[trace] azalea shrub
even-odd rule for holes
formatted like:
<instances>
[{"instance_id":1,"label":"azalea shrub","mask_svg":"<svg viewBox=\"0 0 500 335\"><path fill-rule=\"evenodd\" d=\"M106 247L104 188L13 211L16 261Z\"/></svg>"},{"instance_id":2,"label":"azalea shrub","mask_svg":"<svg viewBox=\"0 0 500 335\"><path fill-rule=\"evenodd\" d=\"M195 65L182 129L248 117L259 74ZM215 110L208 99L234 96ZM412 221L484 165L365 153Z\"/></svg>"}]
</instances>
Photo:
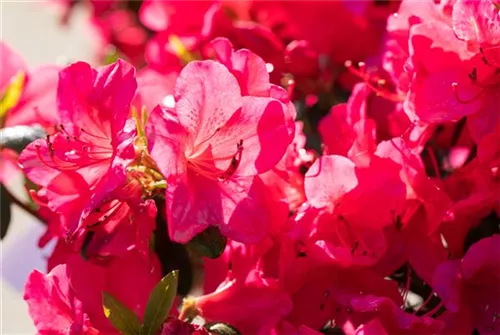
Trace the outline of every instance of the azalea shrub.
<instances>
[{"instance_id":1,"label":"azalea shrub","mask_svg":"<svg viewBox=\"0 0 500 335\"><path fill-rule=\"evenodd\" d=\"M28 68L19 54L1 42L1 128L2 238L8 233L11 205L19 205L46 225L38 246L53 248L45 271L34 270L26 280L24 297L38 334L267 334L280 335L349 334L364 335L403 334L500 334L500 4L499 0L385 1L180 1L58 0L61 25L70 25L74 7L89 10L88 27L97 45L93 65L73 59L69 64ZM8 182L15 176L24 178L30 201L25 203L10 192Z\"/></svg>"}]
</instances>

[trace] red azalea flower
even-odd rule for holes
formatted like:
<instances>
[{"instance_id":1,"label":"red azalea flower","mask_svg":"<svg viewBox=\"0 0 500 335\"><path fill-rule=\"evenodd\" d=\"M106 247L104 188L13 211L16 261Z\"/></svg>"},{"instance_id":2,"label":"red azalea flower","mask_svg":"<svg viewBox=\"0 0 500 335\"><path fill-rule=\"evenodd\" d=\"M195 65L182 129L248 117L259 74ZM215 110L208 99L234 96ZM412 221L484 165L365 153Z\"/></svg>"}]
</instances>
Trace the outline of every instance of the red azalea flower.
<instances>
[{"instance_id":1,"label":"red azalea flower","mask_svg":"<svg viewBox=\"0 0 500 335\"><path fill-rule=\"evenodd\" d=\"M134 142L136 136L133 120L127 121L130 110L130 104L137 85L134 76L136 71L122 60L96 71L84 63L75 63L61 71L58 92L59 121L58 132L44 140L38 140L30 144L22 153L19 161L28 177L34 182L45 189L46 205L52 211L62 216L60 232L70 242L78 240L77 247L82 246L89 230L99 239L120 241L117 246L108 245L112 250L116 247L124 251L131 245L140 244L143 249L147 250L148 241L154 224L154 203L141 201L143 184L134 179L134 175L129 168L136 160L136 152ZM145 218L140 227L131 221L132 216ZM118 226L125 229L116 231Z\"/></svg>"},{"instance_id":2,"label":"red azalea flower","mask_svg":"<svg viewBox=\"0 0 500 335\"><path fill-rule=\"evenodd\" d=\"M254 177L272 168L282 157L291 139L286 121L290 118L286 106L276 99L241 95L241 90L235 77L221 64L212 61L190 62L180 74L175 87L175 108L168 110L155 109L149 119L148 130L151 153L167 180L167 215L171 239L180 242L186 242L210 225L217 225L225 235L239 241L257 241L266 235L268 223L265 212L259 208L258 194L261 182Z\"/></svg>"}]
</instances>

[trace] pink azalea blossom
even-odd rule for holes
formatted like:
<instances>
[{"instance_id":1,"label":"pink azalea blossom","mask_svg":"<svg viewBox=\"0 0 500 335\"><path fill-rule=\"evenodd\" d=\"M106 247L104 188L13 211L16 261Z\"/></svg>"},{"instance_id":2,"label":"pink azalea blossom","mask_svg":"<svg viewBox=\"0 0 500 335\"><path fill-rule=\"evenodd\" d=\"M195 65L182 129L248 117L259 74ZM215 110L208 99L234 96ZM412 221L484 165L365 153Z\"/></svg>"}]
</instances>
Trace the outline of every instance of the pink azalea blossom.
<instances>
[{"instance_id":1,"label":"pink azalea blossom","mask_svg":"<svg viewBox=\"0 0 500 335\"><path fill-rule=\"evenodd\" d=\"M46 206L58 215L62 215L64 219L59 221L59 237L65 237L69 242L78 241L75 247L79 248L90 230L105 239L119 241L117 246L108 245L113 251L116 247L123 251L132 244L141 243L142 248L146 247L154 224L154 215L151 211L152 201L141 204L142 187L138 182L131 180L127 185L127 168L137 158L134 146L135 130L133 120L127 121L130 110L130 104L136 88L135 70L122 60L96 71L85 63L75 63L61 71L58 90L59 130L53 135L30 144L22 153L19 161L28 177L46 190ZM147 218L138 228L132 220L132 216Z\"/></svg>"},{"instance_id":2,"label":"pink azalea blossom","mask_svg":"<svg viewBox=\"0 0 500 335\"><path fill-rule=\"evenodd\" d=\"M121 59L99 69L78 61L61 69L50 65L31 71L11 48L0 42L0 101L9 108L0 126L40 124L49 135L28 145L20 155L2 148L1 182L5 182L5 166L20 163L28 181L35 182L29 191L37 208L9 199L46 223L46 230L37 243L42 248L55 241L53 252L47 259L48 274L32 271L26 284L25 299L39 334L118 334L102 310L102 292L110 292L141 319L151 290L163 272L179 269L179 287L172 308L158 324L157 334L207 335L227 326L242 334L309 335L336 332L348 335L421 334L445 335L500 334L500 261L498 218L500 214L500 4L498 0L419 0L279 1L81 0L88 8L100 59L109 64L116 57L125 57L136 69ZM60 0L68 18L76 2ZM9 218L8 203L2 201L2 221Z\"/></svg>"},{"instance_id":3,"label":"pink azalea blossom","mask_svg":"<svg viewBox=\"0 0 500 335\"><path fill-rule=\"evenodd\" d=\"M286 106L278 100L263 97L241 96L241 90L235 77L221 64L212 61L190 62L184 69L175 83L175 109L155 109L149 118L148 131L151 155L155 159L167 181L167 216L171 239L180 242L186 242L210 225L218 226L225 235L239 241L258 241L267 233L268 222L265 212L259 206L259 189L263 186L255 176L272 168L282 157L291 140L286 121L289 117Z\"/></svg>"}]
</instances>

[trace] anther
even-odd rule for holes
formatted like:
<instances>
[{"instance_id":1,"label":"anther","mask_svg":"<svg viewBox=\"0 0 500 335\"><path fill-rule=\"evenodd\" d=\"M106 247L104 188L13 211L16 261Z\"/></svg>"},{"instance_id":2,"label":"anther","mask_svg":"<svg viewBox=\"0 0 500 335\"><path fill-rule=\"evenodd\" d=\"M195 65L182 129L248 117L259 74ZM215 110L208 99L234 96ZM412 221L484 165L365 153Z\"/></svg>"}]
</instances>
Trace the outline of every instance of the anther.
<instances>
[{"instance_id":1,"label":"anther","mask_svg":"<svg viewBox=\"0 0 500 335\"><path fill-rule=\"evenodd\" d=\"M479 49L481 55L481 59L485 65L489 65L489 63L486 58L484 54L484 50L481 46Z\"/></svg>"},{"instance_id":2,"label":"anther","mask_svg":"<svg viewBox=\"0 0 500 335\"><path fill-rule=\"evenodd\" d=\"M240 140L237 145L237 151L233 157L232 158L229 166L226 171L223 172L218 178L219 181L223 181L227 180L234 174L238 167L240 163L242 154L243 146L243 140Z\"/></svg>"},{"instance_id":3,"label":"anther","mask_svg":"<svg viewBox=\"0 0 500 335\"><path fill-rule=\"evenodd\" d=\"M459 96L458 89L458 83L454 82L453 84L452 82L452 87L454 95L457 101L464 104L468 104L473 102L479 98L480 98L483 93L484 93L484 89L480 90L478 94L472 98L467 100L464 99Z\"/></svg>"},{"instance_id":4,"label":"anther","mask_svg":"<svg viewBox=\"0 0 500 335\"><path fill-rule=\"evenodd\" d=\"M385 79L381 78L376 75L368 73L366 64L363 62L358 62L358 69L355 68L352 61L348 60L344 64L348 71L359 78L363 80L366 85L378 96L382 97L390 101L397 102L401 102L406 98L402 95L396 92L396 93L391 92L390 90L386 88L387 81Z\"/></svg>"},{"instance_id":5,"label":"anther","mask_svg":"<svg viewBox=\"0 0 500 335\"><path fill-rule=\"evenodd\" d=\"M355 255L354 254L359 246L359 242L356 240L353 245L351 249L351 255Z\"/></svg>"},{"instance_id":6,"label":"anther","mask_svg":"<svg viewBox=\"0 0 500 335\"><path fill-rule=\"evenodd\" d=\"M475 68L473 68L472 72L468 74L469 77L472 82L475 82L477 79L477 69Z\"/></svg>"}]
</instances>

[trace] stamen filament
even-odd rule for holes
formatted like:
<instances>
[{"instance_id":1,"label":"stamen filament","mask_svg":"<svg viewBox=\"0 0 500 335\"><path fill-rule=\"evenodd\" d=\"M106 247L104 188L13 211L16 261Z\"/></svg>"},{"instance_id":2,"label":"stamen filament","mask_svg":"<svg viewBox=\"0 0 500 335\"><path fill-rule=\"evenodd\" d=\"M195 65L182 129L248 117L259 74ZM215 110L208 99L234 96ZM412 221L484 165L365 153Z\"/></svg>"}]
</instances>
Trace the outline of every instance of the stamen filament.
<instances>
[{"instance_id":1,"label":"stamen filament","mask_svg":"<svg viewBox=\"0 0 500 335\"><path fill-rule=\"evenodd\" d=\"M416 314L420 312L431 300L434 295L434 292L431 292L424 302L421 304L417 310L412 313L415 314Z\"/></svg>"},{"instance_id":2,"label":"stamen filament","mask_svg":"<svg viewBox=\"0 0 500 335\"><path fill-rule=\"evenodd\" d=\"M485 91L485 89L484 88L479 91L473 98L466 100L460 97L459 93L458 92L458 83L454 82L453 84L452 82L452 87L455 98L458 102L465 104L468 104L473 102L480 98L481 96Z\"/></svg>"},{"instance_id":3,"label":"stamen filament","mask_svg":"<svg viewBox=\"0 0 500 335\"><path fill-rule=\"evenodd\" d=\"M364 82L377 96L385 98L387 100L395 102L401 102L405 100L405 96L399 93L394 93L382 88L386 85L386 80L381 78L377 76L366 72L366 64L363 62L359 62L358 65L359 69L356 69L353 65L352 61L346 61L345 66L348 70L350 72L356 76L364 81ZM373 84L375 81L376 85Z\"/></svg>"},{"instance_id":4,"label":"stamen filament","mask_svg":"<svg viewBox=\"0 0 500 335\"><path fill-rule=\"evenodd\" d=\"M431 310L424 314L424 316L431 316L438 312L440 310L444 303L442 302L444 301L440 301L438 305L436 306Z\"/></svg>"}]
</instances>

